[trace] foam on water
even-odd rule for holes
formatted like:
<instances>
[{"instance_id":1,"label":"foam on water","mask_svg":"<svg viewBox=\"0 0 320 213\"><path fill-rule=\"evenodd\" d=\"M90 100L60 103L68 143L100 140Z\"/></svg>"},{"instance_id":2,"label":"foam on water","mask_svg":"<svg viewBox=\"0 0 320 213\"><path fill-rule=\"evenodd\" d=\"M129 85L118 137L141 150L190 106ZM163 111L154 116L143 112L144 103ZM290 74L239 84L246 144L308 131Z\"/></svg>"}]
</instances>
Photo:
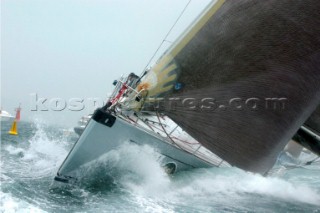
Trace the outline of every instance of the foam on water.
<instances>
[{"instance_id":1,"label":"foam on water","mask_svg":"<svg viewBox=\"0 0 320 213\"><path fill-rule=\"evenodd\" d=\"M120 148L111 151L100 157L97 161L87 165L87 171L91 176L96 170L104 171L103 175L109 175L116 179L117 183L126 188L133 191L135 193L142 195L154 195L163 192L170 183L170 179L161 166L159 160L162 156L149 146L140 146L127 142L118 147Z\"/></svg>"},{"instance_id":2,"label":"foam on water","mask_svg":"<svg viewBox=\"0 0 320 213\"><path fill-rule=\"evenodd\" d=\"M36 163L34 165L34 166L36 170L43 169L49 169L57 168L61 163L68 152L65 147L67 145L63 142L65 141L55 140L50 140L47 136L42 129L41 129L37 131L35 136L30 140L30 146L26 153L22 159L22 160Z\"/></svg>"},{"instance_id":3,"label":"foam on water","mask_svg":"<svg viewBox=\"0 0 320 213\"><path fill-rule=\"evenodd\" d=\"M131 175L124 175L121 180L122 184L135 191L136 193L150 195L156 195L164 193L168 189L170 182L168 175L164 171L164 170L160 165L159 158L160 160L160 155L154 151L151 147L146 146L140 147L136 146L132 146L128 148L124 146L120 151L120 155L125 156L125 161L121 161L120 167L128 170L139 178L134 179L140 181L131 181L133 180Z\"/></svg>"},{"instance_id":4,"label":"foam on water","mask_svg":"<svg viewBox=\"0 0 320 213\"><path fill-rule=\"evenodd\" d=\"M57 139L50 139L48 135L43 128L43 124L36 122L36 132L34 136L29 140L30 145L24 152L24 154L21 160L26 163L29 164L29 168L31 172L35 175L40 175L40 173L45 174L51 174L57 170L58 166L61 164L68 152L67 147L66 141L61 140L58 136Z\"/></svg>"},{"instance_id":5,"label":"foam on water","mask_svg":"<svg viewBox=\"0 0 320 213\"><path fill-rule=\"evenodd\" d=\"M312 211L320 205L320 183L314 171L301 168L300 175L287 173L280 177L265 177L245 172L235 168L216 168L191 170L168 176L160 165L161 156L151 146L141 146L128 142L116 149L100 157L98 161L89 165L87 174L91 180L84 179L85 185L65 193L50 194L49 185L62 162L73 144L59 136L51 137L42 124L38 124L33 135L22 144L15 144L7 143L3 146L5 153L8 157L5 162L1 162L1 167L4 171L1 175L1 182L6 185L6 190L0 192L1 204L1 212L33 212L54 211L63 206L68 211L91 211L93 207L98 211L128 210L128 208L135 212L177 212L186 210L191 211L250 211L253 201L264 211L268 205L278 204L297 205L297 212L309 206ZM24 193L33 191L35 197L30 198ZM112 176L113 182L105 181L104 176ZM18 187L29 187L26 191ZM28 180L20 186L21 181ZM113 184L114 189L107 186ZM83 201L86 205L81 207ZM11 185L13 190L9 190Z\"/></svg>"},{"instance_id":6,"label":"foam on water","mask_svg":"<svg viewBox=\"0 0 320 213\"><path fill-rule=\"evenodd\" d=\"M7 151L8 151L10 155L18 155L24 153L25 150L21 148L17 148L11 145L9 145L5 148L6 150Z\"/></svg>"},{"instance_id":7,"label":"foam on water","mask_svg":"<svg viewBox=\"0 0 320 213\"><path fill-rule=\"evenodd\" d=\"M313 189L309 186L304 184L295 184L283 179L272 177L262 177L262 176L244 172L233 168L228 169L223 168L211 169L210 172L206 172L197 174L193 174L188 180L179 180L177 185L181 187L177 187L174 194L177 198L178 196L189 197L196 197L200 199L205 198L216 198L222 195L224 198L229 197L228 201L233 202L232 198L240 198L247 194L268 196L281 199L285 201L294 201L303 202L315 205L320 205L320 192ZM230 171L222 174L223 170Z\"/></svg>"},{"instance_id":8,"label":"foam on water","mask_svg":"<svg viewBox=\"0 0 320 213\"><path fill-rule=\"evenodd\" d=\"M20 199L14 198L11 194L7 194L2 192L0 192L0 210L1 212L10 213L41 213L45 212L37 207L26 202Z\"/></svg>"},{"instance_id":9,"label":"foam on water","mask_svg":"<svg viewBox=\"0 0 320 213\"><path fill-rule=\"evenodd\" d=\"M171 177L166 174L159 163L160 155L150 147L146 146L142 147L128 143L100 158L100 160L106 162L114 168L121 172L119 182L128 190L136 195L139 202L143 201L145 197L151 197L158 200L167 201L178 203L188 200L199 201L200 203L207 202L234 202L234 199L242 200L246 195L267 197L288 202L298 202L316 205L320 205L320 193L319 188L310 186L305 183L294 182L277 177L264 177L260 175L245 172L235 168L222 168L200 169L179 173Z\"/></svg>"},{"instance_id":10,"label":"foam on water","mask_svg":"<svg viewBox=\"0 0 320 213\"><path fill-rule=\"evenodd\" d=\"M9 138L12 136L2 135L2 155L5 155L5 161L1 163L1 182L2 187L0 196L1 198L1 212L46 212L41 209L45 206L50 206L49 193L49 185L53 178L58 168L66 156L72 144L68 144L67 140L59 135L59 132L50 132L51 127L49 127L43 122L35 121L35 123L28 123L24 126L20 125L20 130L19 135L12 140Z\"/></svg>"}]
</instances>

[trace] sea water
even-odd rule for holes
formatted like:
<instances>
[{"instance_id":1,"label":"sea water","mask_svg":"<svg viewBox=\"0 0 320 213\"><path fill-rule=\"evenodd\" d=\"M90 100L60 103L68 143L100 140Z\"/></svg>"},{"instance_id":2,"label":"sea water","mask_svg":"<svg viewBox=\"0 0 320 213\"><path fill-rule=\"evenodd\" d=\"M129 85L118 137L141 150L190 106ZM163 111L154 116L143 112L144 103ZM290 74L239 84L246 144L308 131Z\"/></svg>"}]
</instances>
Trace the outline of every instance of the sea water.
<instances>
[{"instance_id":1,"label":"sea water","mask_svg":"<svg viewBox=\"0 0 320 213\"><path fill-rule=\"evenodd\" d=\"M33 122L22 122L18 124L19 136L14 136L7 134L10 124L2 123L1 132L1 171L0 212L7 212L163 212L315 212L320 212L320 165L317 161L313 165L307 166L303 165L282 169L268 177L264 177L234 168L220 168L198 169L182 172L169 176L164 172L158 162L159 154L149 146L142 147L126 143L118 149L111 152L100 158L99 163L92 165L90 172L75 185L56 184L53 179L60 165L77 139L76 135L59 127L49 126L38 121Z\"/></svg>"}]
</instances>

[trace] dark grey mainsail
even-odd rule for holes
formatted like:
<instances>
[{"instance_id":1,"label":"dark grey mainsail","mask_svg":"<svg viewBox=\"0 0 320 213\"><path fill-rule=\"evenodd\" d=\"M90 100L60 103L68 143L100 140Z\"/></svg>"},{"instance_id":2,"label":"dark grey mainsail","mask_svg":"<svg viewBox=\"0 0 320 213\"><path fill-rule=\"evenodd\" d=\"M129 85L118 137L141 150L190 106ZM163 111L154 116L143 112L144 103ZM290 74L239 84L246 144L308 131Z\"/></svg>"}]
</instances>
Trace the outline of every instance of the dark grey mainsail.
<instances>
[{"instance_id":1,"label":"dark grey mainsail","mask_svg":"<svg viewBox=\"0 0 320 213\"><path fill-rule=\"evenodd\" d=\"M168 50L142 83L149 89L148 98L154 98L161 97L165 99L161 109L165 113L207 148L231 164L245 170L265 174L273 165L279 153L316 108L320 102L320 0L221 0L212 4L182 37ZM306 122L317 129L320 121L311 119ZM146 102L149 106L154 102Z\"/></svg>"}]
</instances>

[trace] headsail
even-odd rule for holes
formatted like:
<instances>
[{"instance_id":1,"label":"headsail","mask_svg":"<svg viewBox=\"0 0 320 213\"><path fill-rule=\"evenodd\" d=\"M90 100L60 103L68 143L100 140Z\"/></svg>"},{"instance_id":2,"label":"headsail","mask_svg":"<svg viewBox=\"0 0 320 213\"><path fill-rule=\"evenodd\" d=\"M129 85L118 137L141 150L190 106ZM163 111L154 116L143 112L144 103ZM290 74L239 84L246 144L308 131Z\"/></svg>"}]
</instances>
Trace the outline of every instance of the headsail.
<instances>
[{"instance_id":1,"label":"headsail","mask_svg":"<svg viewBox=\"0 0 320 213\"><path fill-rule=\"evenodd\" d=\"M320 104L317 108L308 119L305 123L304 125L308 128L310 129L316 134L320 137ZM320 82L319 83L320 85Z\"/></svg>"},{"instance_id":2,"label":"headsail","mask_svg":"<svg viewBox=\"0 0 320 213\"><path fill-rule=\"evenodd\" d=\"M233 165L246 170L265 174L273 165L277 156L298 129L307 119L320 103L320 1L316 0L240 0L236 1L228 0L218 0L210 5L185 34L167 51L142 82L148 89L148 98L162 97L169 101L164 103L162 110L178 124L210 150Z\"/></svg>"}]
</instances>

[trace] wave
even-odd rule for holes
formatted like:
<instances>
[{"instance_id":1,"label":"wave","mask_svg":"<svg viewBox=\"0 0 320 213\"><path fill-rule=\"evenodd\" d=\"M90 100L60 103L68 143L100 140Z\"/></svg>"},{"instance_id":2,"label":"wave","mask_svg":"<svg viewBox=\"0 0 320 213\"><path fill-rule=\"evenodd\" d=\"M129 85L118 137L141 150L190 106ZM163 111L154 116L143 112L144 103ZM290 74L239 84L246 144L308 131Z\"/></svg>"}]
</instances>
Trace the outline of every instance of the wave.
<instances>
[{"instance_id":1,"label":"wave","mask_svg":"<svg viewBox=\"0 0 320 213\"><path fill-rule=\"evenodd\" d=\"M261 197L261 203L265 200L275 200L280 203L285 202L293 203L297 202L315 205L319 205L320 201L320 195L319 186L313 186L306 182L302 182L297 179L291 180L287 180L282 177L264 177L260 175L250 173L234 168L221 168L197 169L184 172L169 176L165 173L160 163L161 156L152 148L148 146L139 146L127 143L117 149L103 156L96 162L90 165L88 174L93 182L103 176L112 176L112 183L124 188L127 192L135 194L138 197L149 197L175 203L182 203L191 199L199 203L215 203L234 204L237 199L240 205L245 202L251 203L251 199L255 197Z\"/></svg>"}]
</instances>

